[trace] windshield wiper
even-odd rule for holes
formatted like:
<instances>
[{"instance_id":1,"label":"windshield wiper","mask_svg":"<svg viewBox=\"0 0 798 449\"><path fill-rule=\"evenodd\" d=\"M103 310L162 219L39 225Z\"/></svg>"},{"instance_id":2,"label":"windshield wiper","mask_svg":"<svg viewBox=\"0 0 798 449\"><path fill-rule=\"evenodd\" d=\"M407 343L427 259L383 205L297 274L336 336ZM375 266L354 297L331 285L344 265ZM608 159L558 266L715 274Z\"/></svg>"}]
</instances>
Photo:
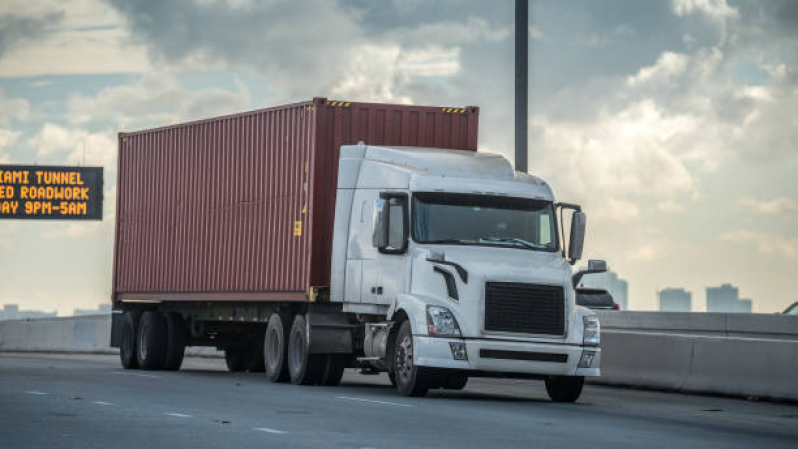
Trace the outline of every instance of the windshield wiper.
<instances>
[{"instance_id":1,"label":"windshield wiper","mask_svg":"<svg viewBox=\"0 0 798 449\"><path fill-rule=\"evenodd\" d=\"M480 239L485 241L508 243L512 243L520 245L526 248L537 249L546 247L542 245L537 245L519 238L509 238L491 237Z\"/></svg>"}]
</instances>

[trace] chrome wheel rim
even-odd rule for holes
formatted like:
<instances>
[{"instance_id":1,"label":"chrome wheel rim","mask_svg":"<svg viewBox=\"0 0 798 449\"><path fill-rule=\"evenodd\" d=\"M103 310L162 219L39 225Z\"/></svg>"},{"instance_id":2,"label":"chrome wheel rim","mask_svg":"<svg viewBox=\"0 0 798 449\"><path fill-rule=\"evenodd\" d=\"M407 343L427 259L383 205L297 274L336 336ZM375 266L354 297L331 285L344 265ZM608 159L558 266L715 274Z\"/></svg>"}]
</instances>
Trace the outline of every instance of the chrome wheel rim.
<instances>
[{"instance_id":1,"label":"chrome wheel rim","mask_svg":"<svg viewBox=\"0 0 798 449\"><path fill-rule=\"evenodd\" d=\"M396 351L395 376L401 380L403 384L407 384L411 378L413 367L413 356L412 337L406 334L402 339Z\"/></svg>"}]
</instances>

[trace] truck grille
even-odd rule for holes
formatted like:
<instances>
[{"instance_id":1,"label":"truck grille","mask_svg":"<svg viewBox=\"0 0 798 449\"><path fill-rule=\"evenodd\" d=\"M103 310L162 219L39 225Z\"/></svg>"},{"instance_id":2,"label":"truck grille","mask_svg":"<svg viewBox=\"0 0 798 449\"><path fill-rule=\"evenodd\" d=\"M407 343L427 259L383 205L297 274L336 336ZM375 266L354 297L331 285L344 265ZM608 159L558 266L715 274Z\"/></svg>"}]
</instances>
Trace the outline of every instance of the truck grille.
<instances>
[{"instance_id":1,"label":"truck grille","mask_svg":"<svg viewBox=\"0 0 798 449\"><path fill-rule=\"evenodd\" d=\"M485 293L485 331L491 331L510 332L561 336L565 334L564 315L564 291L562 286L552 286L522 283L498 282L487 282Z\"/></svg>"}]
</instances>

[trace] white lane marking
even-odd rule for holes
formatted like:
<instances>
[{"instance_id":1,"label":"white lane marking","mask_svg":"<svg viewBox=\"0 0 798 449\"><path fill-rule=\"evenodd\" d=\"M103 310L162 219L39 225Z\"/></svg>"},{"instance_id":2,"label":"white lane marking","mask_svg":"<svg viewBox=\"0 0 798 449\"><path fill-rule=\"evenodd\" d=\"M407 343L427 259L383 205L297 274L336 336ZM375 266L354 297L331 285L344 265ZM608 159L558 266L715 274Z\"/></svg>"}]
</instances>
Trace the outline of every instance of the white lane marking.
<instances>
[{"instance_id":1,"label":"white lane marking","mask_svg":"<svg viewBox=\"0 0 798 449\"><path fill-rule=\"evenodd\" d=\"M170 412L168 413L164 413L164 415L169 416L181 418L191 418L194 416L190 415L178 413Z\"/></svg>"},{"instance_id":2,"label":"white lane marking","mask_svg":"<svg viewBox=\"0 0 798 449\"><path fill-rule=\"evenodd\" d=\"M114 372L114 374L132 376L142 377L151 378L160 378L160 376L136 373L120 372Z\"/></svg>"},{"instance_id":3,"label":"white lane marking","mask_svg":"<svg viewBox=\"0 0 798 449\"><path fill-rule=\"evenodd\" d=\"M367 399L363 398L349 397L340 396L335 399L340 399L356 401L363 402L394 406L407 407L415 407L414 405L392 402L383 401Z\"/></svg>"},{"instance_id":4,"label":"white lane marking","mask_svg":"<svg viewBox=\"0 0 798 449\"><path fill-rule=\"evenodd\" d=\"M37 395L48 395L51 393L36 391L26 391L26 394Z\"/></svg>"},{"instance_id":5,"label":"white lane marking","mask_svg":"<svg viewBox=\"0 0 798 449\"><path fill-rule=\"evenodd\" d=\"M94 401L91 403L99 405L108 406L113 405L113 403L111 403L103 401Z\"/></svg>"},{"instance_id":6,"label":"white lane marking","mask_svg":"<svg viewBox=\"0 0 798 449\"><path fill-rule=\"evenodd\" d=\"M268 433L277 434L286 434L287 432L280 430L268 428L254 428L254 430Z\"/></svg>"}]
</instances>

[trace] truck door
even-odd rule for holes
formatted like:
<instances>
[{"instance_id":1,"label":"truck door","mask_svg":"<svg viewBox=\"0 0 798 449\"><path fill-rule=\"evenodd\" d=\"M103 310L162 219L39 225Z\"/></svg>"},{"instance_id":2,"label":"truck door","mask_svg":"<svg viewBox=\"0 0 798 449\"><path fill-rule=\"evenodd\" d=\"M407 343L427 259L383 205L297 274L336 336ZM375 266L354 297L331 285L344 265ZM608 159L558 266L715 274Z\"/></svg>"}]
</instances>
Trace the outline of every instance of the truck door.
<instances>
[{"instance_id":1,"label":"truck door","mask_svg":"<svg viewBox=\"0 0 798 449\"><path fill-rule=\"evenodd\" d=\"M396 296L404 290L407 273L406 256L409 234L409 227L408 196L404 193L382 192L374 202L374 209L371 230L373 253L373 259L363 261L361 298L363 303L367 303L387 305L392 304ZM381 246L377 246L374 236L374 229L379 219L378 215L381 209L385 212L382 218L387 226L387 237Z\"/></svg>"}]
</instances>

